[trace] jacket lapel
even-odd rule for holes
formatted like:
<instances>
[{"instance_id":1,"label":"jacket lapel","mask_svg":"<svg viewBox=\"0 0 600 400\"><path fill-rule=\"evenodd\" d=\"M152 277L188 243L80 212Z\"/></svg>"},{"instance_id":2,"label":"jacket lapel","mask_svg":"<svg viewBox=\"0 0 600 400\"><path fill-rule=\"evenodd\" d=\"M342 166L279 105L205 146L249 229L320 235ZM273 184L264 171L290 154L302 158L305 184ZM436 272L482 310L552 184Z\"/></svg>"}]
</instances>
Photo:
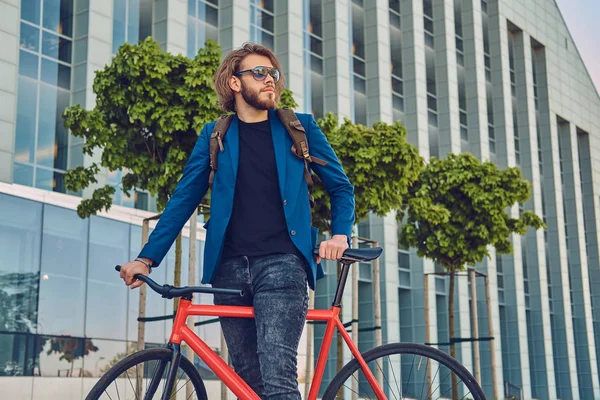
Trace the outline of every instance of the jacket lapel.
<instances>
[{"instance_id":1,"label":"jacket lapel","mask_svg":"<svg viewBox=\"0 0 600 400\"><path fill-rule=\"evenodd\" d=\"M284 199L285 187L286 168L287 152L291 150L286 149L286 131L275 110L269 110L269 116L271 131L273 142L279 182L281 198ZM237 164L236 169L237 171Z\"/></svg>"},{"instance_id":2,"label":"jacket lapel","mask_svg":"<svg viewBox=\"0 0 600 400\"><path fill-rule=\"evenodd\" d=\"M229 154L233 172L233 179L234 185L237 180L237 176L239 160L239 126L237 114L235 114L226 135L226 138L228 142Z\"/></svg>"}]
</instances>

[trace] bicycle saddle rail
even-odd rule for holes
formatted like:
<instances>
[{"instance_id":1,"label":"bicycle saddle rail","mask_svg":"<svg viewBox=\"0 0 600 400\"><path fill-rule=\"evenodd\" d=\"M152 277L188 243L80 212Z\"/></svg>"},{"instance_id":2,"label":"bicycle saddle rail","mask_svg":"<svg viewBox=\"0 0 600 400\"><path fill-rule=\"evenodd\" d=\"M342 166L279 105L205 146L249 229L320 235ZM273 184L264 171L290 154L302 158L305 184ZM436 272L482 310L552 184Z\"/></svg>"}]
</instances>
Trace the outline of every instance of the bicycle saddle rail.
<instances>
[{"instance_id":1,"label":"bicycle saddle rail","mask_svg":"<svg viewBox=\"0 0 600 400\"><path fill-rule=\"evenodd\" d=\"M186 298L187 297L191 298L190 295L194 293L219 294L237 295L244 296L244 292L240 290L215 288L203 286L188 286L178 287L167 284L160 285L149 277L141 274L137 274L133 277L145 283L154 291L159 294L164 298L171 299L178 297ZM351 264L355 262L366 262L371 261L379 257L383 251L381 247L376 248L356 249L346 249L340 261L343 264ZM314 255L319 255L319 248L313 250ZM122 266L118 265L114 269L119 272Z\"/></svg>"}]
</instances>

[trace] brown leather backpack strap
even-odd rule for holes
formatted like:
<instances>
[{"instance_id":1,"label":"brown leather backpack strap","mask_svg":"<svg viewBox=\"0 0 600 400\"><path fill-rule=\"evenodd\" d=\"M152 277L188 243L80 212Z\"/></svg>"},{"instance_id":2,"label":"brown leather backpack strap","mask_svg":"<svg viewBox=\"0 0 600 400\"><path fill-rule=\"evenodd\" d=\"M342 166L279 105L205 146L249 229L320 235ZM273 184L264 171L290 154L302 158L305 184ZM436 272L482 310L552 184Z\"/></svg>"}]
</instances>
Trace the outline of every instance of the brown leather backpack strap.
<instances>
[{"instance_id":1,"label":"brown leather backpack strap","mask_svg":"<svg viewBox=\"0 0 600 400\"><path fill-rule=\"evenodd\" d=\"M223 143L223 139L230 125L233 118L233 114L224 114L217 119L211 135L209 148L210 154L210 163L211 171L209 177L209 187L212 187L215 172L218 168L218 151L224 151Z\"/></svg>"},{"instance_id":2,"label":"brown leather backpack strap","mask_svg":"<svg viewBox=\"0 0 600 400\"><path fill-rule=\"evenodd\" d=\"M314 185L314 181L309 169L309 163L313 162L323 166L327 165L327 162L316 157L310 155L308 142L306 132L304 128L293 110L286 107L277 109L278 116L285 127L293 142L291 150L294 155L304 161L304 178L308 185L309 189ZM310 207L314 208L314 197L309 193L309 199Z\"/></svg>"}]
</instances>

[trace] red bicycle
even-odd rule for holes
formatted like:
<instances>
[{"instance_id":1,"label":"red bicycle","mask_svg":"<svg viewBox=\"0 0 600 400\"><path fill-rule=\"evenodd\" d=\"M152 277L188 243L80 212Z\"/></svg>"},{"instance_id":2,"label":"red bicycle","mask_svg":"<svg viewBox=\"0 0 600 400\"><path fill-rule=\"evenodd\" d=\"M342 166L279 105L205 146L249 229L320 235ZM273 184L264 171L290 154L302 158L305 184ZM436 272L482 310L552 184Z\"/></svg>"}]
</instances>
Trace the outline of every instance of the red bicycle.
<instances>
[{"instance_id":1,"label":"red bicycle","mask_svg":"<svg viewBox=\"0 0 600 400\"><path fill-rule=\"evenodd\" d=\"M318 397L334 332L336 327L354 357L332 379L322 395L322 399L352 398L375 399L431 399L452 397L452 373L459 385L457 392L462 399L486 400L483 392L470 372L455 359L433 347L410 343L393 343L374 348L361 354L339 318L342 297L350 265L356 262L370 262L381 255L382 248L369 249L347 249L341 260L342 268L333 303L329 310L308 310L307 320L326 322L326 328L309 393L308 400L314 400ZM254 318L253 307L203 305L191 304L192 293L224 293L234 295L243 295L241 291L206 287L174 287L170 285L160 285L144 275L135 275L136 279L144 281L154 291L166 298L181 297L169 342L166 347L143 350L130 355L116 364L103 375L87 396L85 400L110 399L171 399L186 398L184 387L191 385L193 389L190 399L208 399L204 383L196 367L186 358L181 356L180 345L184 341L212 371L241 400L256 400L260 397L236 374L232 368L186 325L188 316L200 316Z\"/></svg>"}]
</instances>

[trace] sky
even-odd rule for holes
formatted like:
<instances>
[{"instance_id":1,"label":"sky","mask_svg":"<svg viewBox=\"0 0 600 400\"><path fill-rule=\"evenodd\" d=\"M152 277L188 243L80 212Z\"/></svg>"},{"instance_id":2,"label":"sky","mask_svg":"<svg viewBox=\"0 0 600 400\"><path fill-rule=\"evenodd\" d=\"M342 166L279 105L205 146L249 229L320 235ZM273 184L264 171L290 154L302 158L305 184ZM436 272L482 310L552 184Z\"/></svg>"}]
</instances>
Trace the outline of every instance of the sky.
<instances>
[{"instance_id":1,"label":"sky","mask_svg":"<svg viewBox=\"0 0 600 400\"><path fill-rule=\"evenodd\" d=\"M573 39L595 84L597 90L600 92L600 45L597 44L600 40L600 0L556 0L565 21Z\"/></svg>"}]
</instances>

